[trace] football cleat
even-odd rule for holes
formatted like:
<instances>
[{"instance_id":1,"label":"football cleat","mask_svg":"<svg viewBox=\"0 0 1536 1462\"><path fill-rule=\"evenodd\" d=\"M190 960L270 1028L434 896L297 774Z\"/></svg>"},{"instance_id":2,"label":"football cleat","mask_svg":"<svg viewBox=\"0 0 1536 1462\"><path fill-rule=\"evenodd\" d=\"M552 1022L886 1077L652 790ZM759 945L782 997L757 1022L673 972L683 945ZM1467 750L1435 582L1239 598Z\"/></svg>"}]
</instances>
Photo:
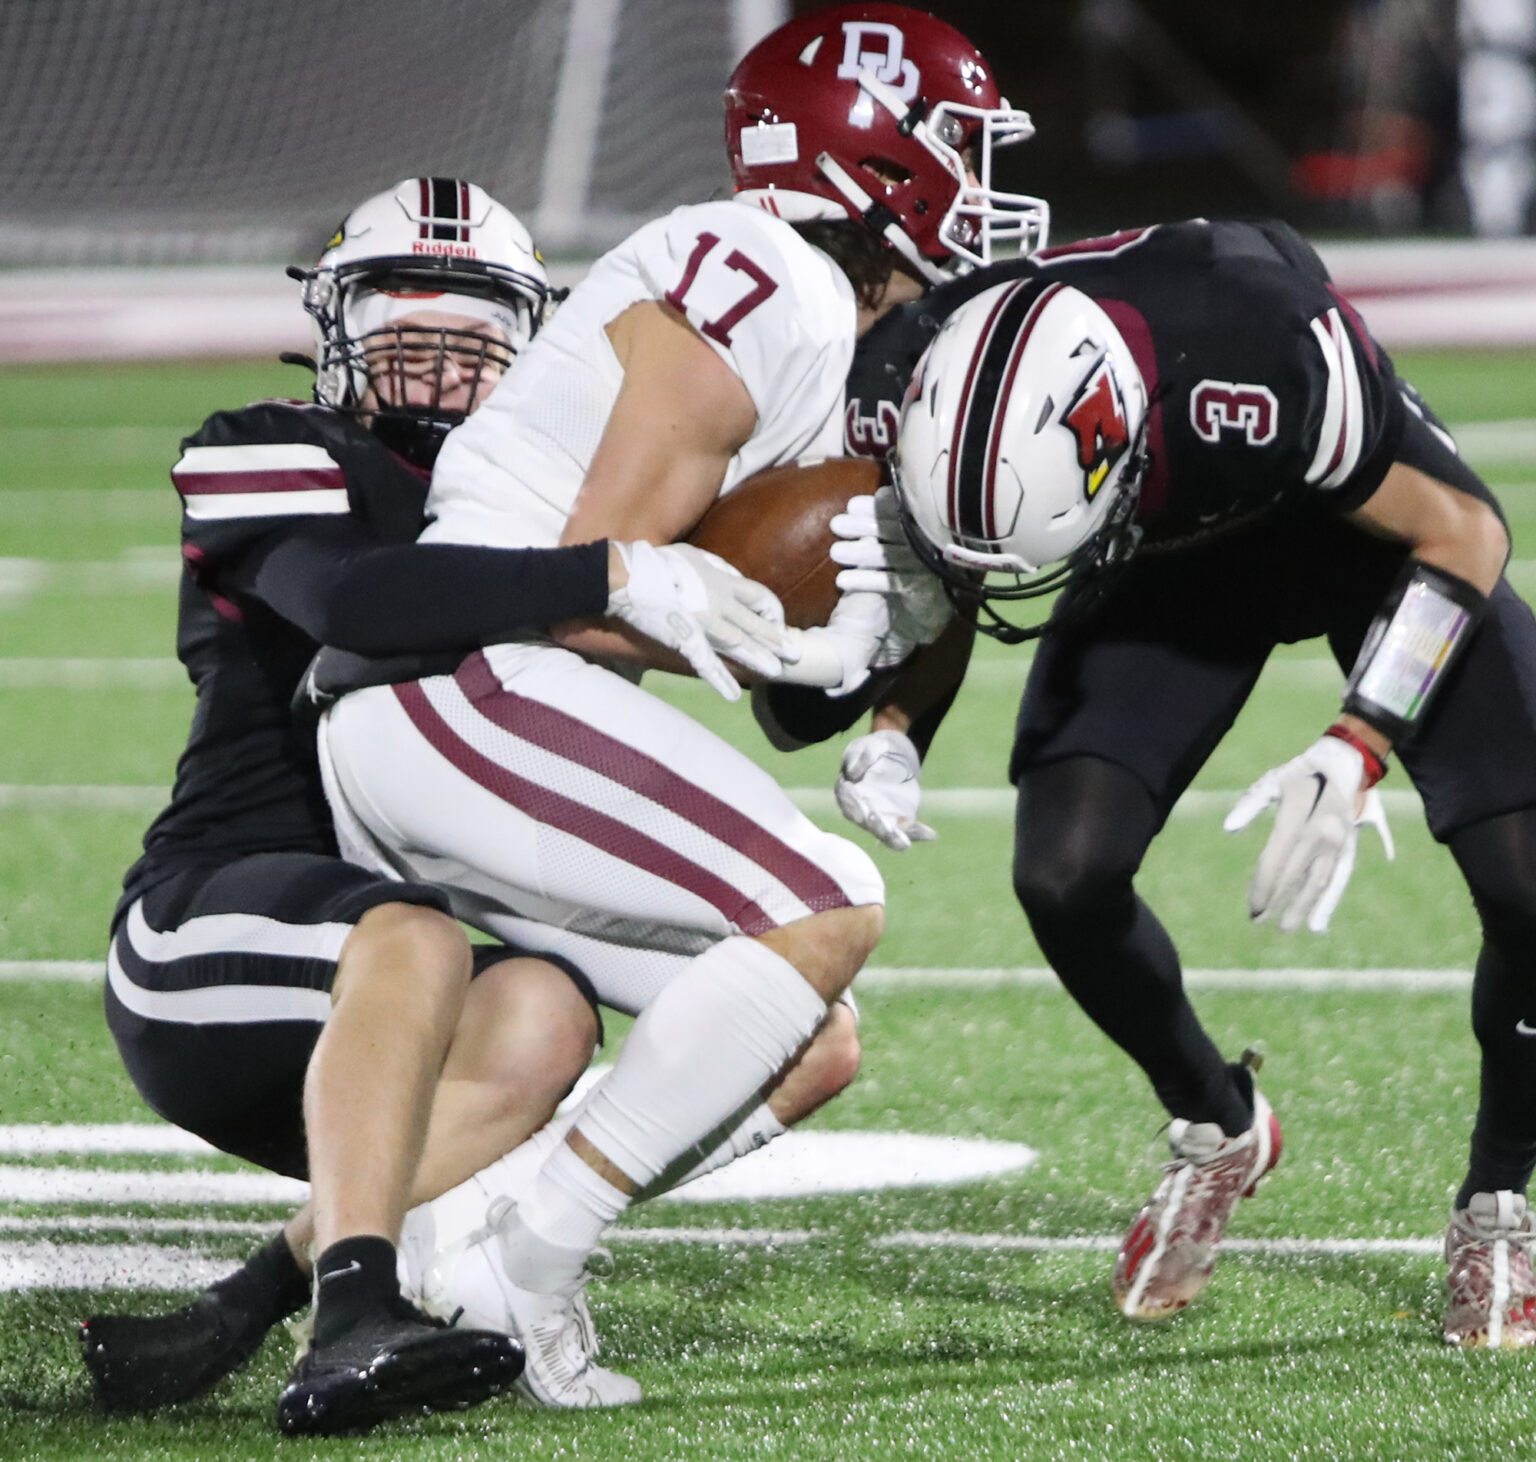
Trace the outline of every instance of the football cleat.
<instances>
[{"instance_id":1,"label":"football cleat","mask_svg":"<svg viewBox=\"0 0 1536 1462\"><path fill-rule=\"evenodd\" d=\"M260 1347L270 1328L266 1322L207 1292L190 1305L164 1316L103 1315L90 1318L79 1327L82 1356L92 1381L95 1398L105 1410L123 1412L144 1412L202 1396L228 1375L245 1366Z\"/></svg>"},{"instance_id":2,"label":"football cleat","mask_svg":"<svg viewBox=\"0 0 1536 1462\"><path fill-rule=\"evenodd\" d=\"M548 1292L519 1286L511 1279L512 1271L522 1275L538 1267L540 1255L552 1247L532 1234L518 1217L515 1203L500 1198L487 1213L496 1260L491 1266L499 1287L504 1327L523 1344L528 1363L517 1383L518 1393L541 1407L583 1409L635 1404L642 1399L642 1388L633 1378L597 1365L598 1339L584 1295L590 1270L583 1267L577 1279Z\"/></svg>"},{"instance_id":3,"label":"football cleat","mask_svg":"<svg viewBox=\"0 0 1536 1462\"><path fill-rule=\"evenodd\" d=\"M1254 1090L1254 1122L1245 1132L1228 1138L1217 1123L1193 1123L1177 1118L1170 1124L1169 1139L1172 1157L1156 1190L1130 1226L1118 1252L1111 1288L1118 1308L1127 1318L1150 1321L1166 1318L1187 1306L1209 1282L1226 1227L1239 1199L1252 1195L1258 1183L1279 1161L1282 1144L1280 1125L1266 1100Z\"/></svg>"},{"instance_id":4,"label":"football cleat","mask_svg":"<svg viewBox=\"0 0 1536 1462\"><path fill-rule=\"evenodd\" d=\"M510 1336L481 1330L451 1328L399 1300L379 1315L368 1317L328 1344L312 1344L300 1359L277 1403L277 1423L282 1432L297 1435L318 1435L363 1430L391 1417L473 1407L512 1387L523 1367L523 1351Z\"/></svg>"},{"instance_id":5,"label":"football cleat","mask_svg":"<svg viewBox=\"0 0 1536 1462\"><path fill-rule=\"evenodd\" d=\"M1536 1344L1536 1279L1533 1275L1531 1247L1535 1230L1525 1195L1504 1191L1473 1193L1467 1207L1453 1212L1444 1245L1447 1273L1447 1300L1442 1333L1446 1343L1463 1347L1517 1349Z\"/></svg>"}]
</instances>

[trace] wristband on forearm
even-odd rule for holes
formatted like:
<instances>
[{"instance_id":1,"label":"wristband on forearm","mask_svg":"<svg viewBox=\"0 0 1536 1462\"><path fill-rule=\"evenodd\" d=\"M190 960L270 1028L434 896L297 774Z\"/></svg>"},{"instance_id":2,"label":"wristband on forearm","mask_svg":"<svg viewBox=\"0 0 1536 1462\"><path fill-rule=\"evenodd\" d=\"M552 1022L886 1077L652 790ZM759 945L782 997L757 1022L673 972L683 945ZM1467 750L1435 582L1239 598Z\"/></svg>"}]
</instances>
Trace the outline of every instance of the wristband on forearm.
<instances>
[{"instance_id":1,"label":"wristband on forearm","mask_svg":"<svg viewBox=\"0 0 1536 1462\"><path fill-rule=\"evenodd\" d=\"M1343 708L1396 742L1409 733L1421 717L1485 611L1487 599L1474 585L1447 570L1410 558L1370 628L1345 688Z\"/></svg>"},{"instance_id":2,"label":"wristband on forearm","mask_svg":"<svg viewBox=\"0 0 1536 1462\"><path fill-rule=\"evenodd\" d=\"M1325 730L1324 735L1342 741L1357 751L1362 756L1363 768L1361 791L1368 790L1375 785L1386 775L1388 768L1385 757L1374 750L1367 742L1341 723L1336 722Z\"/></svg>"}]
</instances>

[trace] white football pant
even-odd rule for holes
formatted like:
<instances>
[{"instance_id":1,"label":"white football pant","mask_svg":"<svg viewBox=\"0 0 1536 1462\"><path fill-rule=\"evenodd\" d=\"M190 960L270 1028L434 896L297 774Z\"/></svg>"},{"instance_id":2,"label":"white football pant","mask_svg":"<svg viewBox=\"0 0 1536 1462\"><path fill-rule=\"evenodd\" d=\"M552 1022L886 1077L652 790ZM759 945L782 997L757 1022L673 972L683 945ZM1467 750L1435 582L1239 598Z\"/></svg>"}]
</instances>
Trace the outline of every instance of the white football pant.
<instances>
[{"instance_id":1,"label":"white football pant","mask_svg":"<svg viewBox=\"0 0 1536 1462\"><path fill-rule=\"evenodd\" d=\"M541 645L501 645L471 655L454 675L354 692L329 710L320 730L321 761L344 855L364 866L445 886L463 920L525 950L564 957L589 976L602 1003L631 1014L642 1010L694 957L732 935L756 935L823 910L883 902L883 883L870 857L852 843L812 825L768 774L697 722L613 672L562 649Z\"/></svg>"}]
</instances>

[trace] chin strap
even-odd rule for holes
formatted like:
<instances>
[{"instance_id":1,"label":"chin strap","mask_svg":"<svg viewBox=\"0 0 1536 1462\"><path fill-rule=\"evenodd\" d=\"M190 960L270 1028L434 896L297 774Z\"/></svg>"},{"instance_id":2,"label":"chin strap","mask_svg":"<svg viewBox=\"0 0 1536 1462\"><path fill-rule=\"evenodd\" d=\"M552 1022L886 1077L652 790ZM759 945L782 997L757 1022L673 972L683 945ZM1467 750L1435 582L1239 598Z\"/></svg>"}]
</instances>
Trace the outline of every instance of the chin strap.
<instances>
[{"instance_id":1,"label":"chin strap","mask_svg":"<svg viewBox=\"0 0 1536 1462\"><path fill-rule=\"evenodd\" d=\"M828 153L822 151L816 159L818 169L858 213L865 225L883 239L931 284L943 284L955 277L924 256L902 228L895 214L883 204L873 199L842 165Z\"/></svg>"}]
</instances>

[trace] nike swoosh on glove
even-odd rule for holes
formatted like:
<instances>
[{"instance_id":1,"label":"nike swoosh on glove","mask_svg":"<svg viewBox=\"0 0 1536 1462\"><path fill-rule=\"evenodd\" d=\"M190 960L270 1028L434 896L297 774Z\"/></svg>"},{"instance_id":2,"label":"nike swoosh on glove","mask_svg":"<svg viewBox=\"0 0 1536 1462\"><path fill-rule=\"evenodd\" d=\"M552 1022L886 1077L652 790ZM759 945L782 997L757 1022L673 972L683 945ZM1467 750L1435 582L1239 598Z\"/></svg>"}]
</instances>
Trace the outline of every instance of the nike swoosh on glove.
<instances>
[{"instance_id":1,"label":"nike swoosh on glove","mask_svg":"<svg viewBox=\"0 0 1536 1462\"><path fill-rule=\"evenodd\" d=\"M843 816L895 851L907 851L914 841L933 841L938 836L934 830L916 819L921 797L920 759L913 743L904 733L883 729L858 738L846 748L834 793Z\"/></svg>"},{"instance_id":2,"label":"nike swoosh on glove","mask_svg":"<svg viewBox=\"0 0 1536 1462\"><path fill-rule=\"evenodd\" d=\"M1295 932L1304 922L1312 932L1324 933L1352 875L1361 825L1376 827L1390 861L1396 852L1379 793L1374 788L1360 796L1364 762L1360 753L1341 739L1325 736L1301 755L1263 775L1243 793L1223 822L1224 831L1237 832L1247 827L1267 806L1277 807L1274 829L1259 859L1249 889L1250 918L1256 923L1273 919L1281 932Z\"/></svg>"},{"instance_id":3,"label":"nike swoosh on glove","mask_svg":"<svg viewBox=\"0 0 1536 1462\"><path fill-rule=\"evenodd\" d=\"M781 676L785 664L800 658L798 648L785 629L782 605L768 588L746 577L720 557L688 544L656 545L643 541L614 544L628 568L628 583L610 594L606 612L668 649L679 652L699 676L731 702L740 698L741 688L719 657L723 655L767 679Z\"/></svg>"}]
</instances>

